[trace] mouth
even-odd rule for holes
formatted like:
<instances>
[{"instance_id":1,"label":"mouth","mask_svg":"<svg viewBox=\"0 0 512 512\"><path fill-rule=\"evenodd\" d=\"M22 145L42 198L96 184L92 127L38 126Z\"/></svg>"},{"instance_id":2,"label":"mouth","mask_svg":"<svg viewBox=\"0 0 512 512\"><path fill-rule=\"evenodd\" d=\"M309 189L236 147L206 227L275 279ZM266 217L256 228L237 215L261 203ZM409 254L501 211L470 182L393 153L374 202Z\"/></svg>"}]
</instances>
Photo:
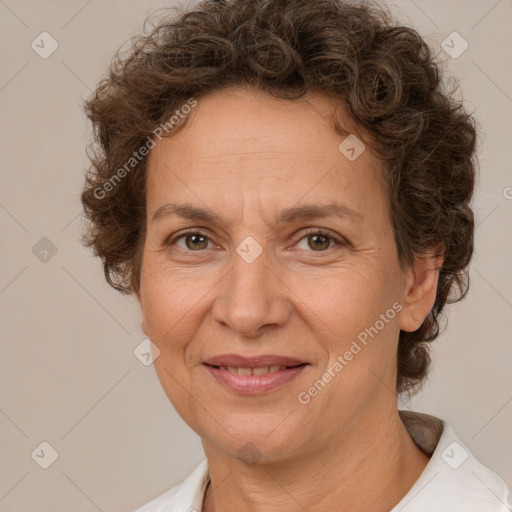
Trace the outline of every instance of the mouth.
<instances>
[{"instance_id":1,"label":"mouth","mask_svg":"<svg viewBox=\"0 0 512 512\"><path fill-rule=\"evenodd\" d=\"M203 365L215 379L219 383L224 387L239 394L248 394L253 395L267 393L295 379L309 364L296 359L280 356L261 356L249 358L236 355L222 355L207 360Z\"/></svg>"},{"instance_id":2,"label":"mouth","mask_svg":"<svg viewBox=\"0 0 512 512\"><path fill-rule=\"evenodd\" d=\"M222 354L206 359L204 363L211 366L231 368L248 368L250 369L272 367L294 367L305 363L307 362L293 357L267 354L249 357L236 354Z\"/></svg>"},{"instance_id":3,"label":"mouth","mask_svg":"<svg viewBox=\"0 0 512 512\"><path fill-rule=\"evenodd\" d=\"M253 368L246 367L220 366L211 365L207 365L222 371L227 371L235 375L265 375L270 373L274 373L292 368L296 368L300 366L304 366L306 363L294 366L281 366L277 365L257 367Z\"/></svg>"}]
</instances>

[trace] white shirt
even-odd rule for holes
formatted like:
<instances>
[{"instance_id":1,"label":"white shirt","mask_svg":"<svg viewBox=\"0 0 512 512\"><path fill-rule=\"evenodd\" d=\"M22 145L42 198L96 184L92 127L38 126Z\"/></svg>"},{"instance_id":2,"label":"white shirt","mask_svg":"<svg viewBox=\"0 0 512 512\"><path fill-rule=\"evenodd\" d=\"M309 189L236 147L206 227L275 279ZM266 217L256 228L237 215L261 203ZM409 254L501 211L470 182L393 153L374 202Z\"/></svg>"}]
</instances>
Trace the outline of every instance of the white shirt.
<instances>
[{"instance_id":1,"label":"white shirt","mask_svg":"<svg viewBox=\"0 0 512 512\"><path fill-rule=\"evenodd\" d=\"M426 414L409 411L399 411L400 416L409 433L419 447L432 457L416 482L406 495L390 512L512 512L512 505L510 493L503 479L476 459L466 446L460 441L452 428L443 420ZM204 495L209 479L207 460L203 460L183 483L173 488L139 508L134 512L201 512Z\"/></svg>"}]
</instances>

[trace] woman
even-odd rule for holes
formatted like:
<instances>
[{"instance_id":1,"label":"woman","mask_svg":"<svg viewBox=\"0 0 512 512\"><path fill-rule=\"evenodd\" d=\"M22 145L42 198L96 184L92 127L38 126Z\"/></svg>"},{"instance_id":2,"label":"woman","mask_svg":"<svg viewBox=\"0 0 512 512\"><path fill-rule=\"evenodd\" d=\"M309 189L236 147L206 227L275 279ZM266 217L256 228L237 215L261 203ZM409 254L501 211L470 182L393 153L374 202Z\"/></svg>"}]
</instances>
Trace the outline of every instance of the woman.
<instances>
[{"instance_id":1,"label":"woman","mask_svg":"<svg viewBox=\"0 0 512 512\"><path fill-rule=\"evenodd\" d=\"M472 254L474 222L470 203L474 187L475 126L461 105L441 90L439 73L426 44L414 30L398 25L376 6L356 6L337 0L207 0L176 18L162 20L149 35L136 39L129 55L119 55L87 106L98 144L82 198L90 224L84 240L103 260L107 282L124 293L135 293L142 308L142 329L151 341L155 368L163 388L180 415L201 438L207 459L182 483L137 511L357 511L509 511L509 493L503 480L476 460L447 423L433 416L397 410L397 393L416 393L427 376L429 365L428 343L438 336L440 316L446 303L458 301L467 293L467 268Z\"/></svg>"}]
</instances>

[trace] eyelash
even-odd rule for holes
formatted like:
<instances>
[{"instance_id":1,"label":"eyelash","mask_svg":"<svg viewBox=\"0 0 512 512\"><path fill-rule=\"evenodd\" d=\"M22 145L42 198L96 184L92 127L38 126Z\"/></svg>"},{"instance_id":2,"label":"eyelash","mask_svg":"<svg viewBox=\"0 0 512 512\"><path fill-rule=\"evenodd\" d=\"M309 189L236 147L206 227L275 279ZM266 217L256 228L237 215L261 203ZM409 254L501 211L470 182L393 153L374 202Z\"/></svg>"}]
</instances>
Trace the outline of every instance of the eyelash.
<instances>
[{"instance_id":1,"label":"eyelash","mask_svg":"<svg viewBox=\"0 0 512 512\"><path fill-rule=\"evenodd\" d=\"M301 238L300 238L295 242L298 243L308 236L311 235L321 235L335 242L334 247L330 247L327 249L320 251L308 251L315 253L325 253L337 246L341 246L348 245L348 243L343 237L334 236L331 232L318 228L306 228L306 230ZM212 240L207 233L198 228L190 228L184 231L183 231L173 238L166 241L164 246L170 246L180 239L187 236L187 235L196 234L203 236L210 241ZM188 252L202 252L201 250L195 251L184 249L182 249Z\"/></svg>"}]
</instances>

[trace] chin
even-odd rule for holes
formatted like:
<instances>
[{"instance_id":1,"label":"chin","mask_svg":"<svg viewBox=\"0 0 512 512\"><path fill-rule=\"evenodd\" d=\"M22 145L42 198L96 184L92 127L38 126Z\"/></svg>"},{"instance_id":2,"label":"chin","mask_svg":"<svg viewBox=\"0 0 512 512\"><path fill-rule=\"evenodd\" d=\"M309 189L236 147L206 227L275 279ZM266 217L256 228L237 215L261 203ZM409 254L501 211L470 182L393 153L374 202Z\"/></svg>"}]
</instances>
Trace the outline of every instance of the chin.
<instances>
[{"instance_id":1,"label":"chin","mask_svg":"<svg viewBox=\"0 0 512 512\"><path fill-rule=\"evenodd\" d=\"M216 423L216 430L207 432L203 429L194 429L201 437L205 451L208 457L208 446L214 450L223 452L227 456L239 460L249 466L256 464L273 464L295 458L302 450L304 429L292 422L287 425L287 420L283 420L282 414L271 415L267 413L258 418L258 414L234 415L224 415L224 422L230 427L225 430Z\"/></svg>"}]
</instances>

